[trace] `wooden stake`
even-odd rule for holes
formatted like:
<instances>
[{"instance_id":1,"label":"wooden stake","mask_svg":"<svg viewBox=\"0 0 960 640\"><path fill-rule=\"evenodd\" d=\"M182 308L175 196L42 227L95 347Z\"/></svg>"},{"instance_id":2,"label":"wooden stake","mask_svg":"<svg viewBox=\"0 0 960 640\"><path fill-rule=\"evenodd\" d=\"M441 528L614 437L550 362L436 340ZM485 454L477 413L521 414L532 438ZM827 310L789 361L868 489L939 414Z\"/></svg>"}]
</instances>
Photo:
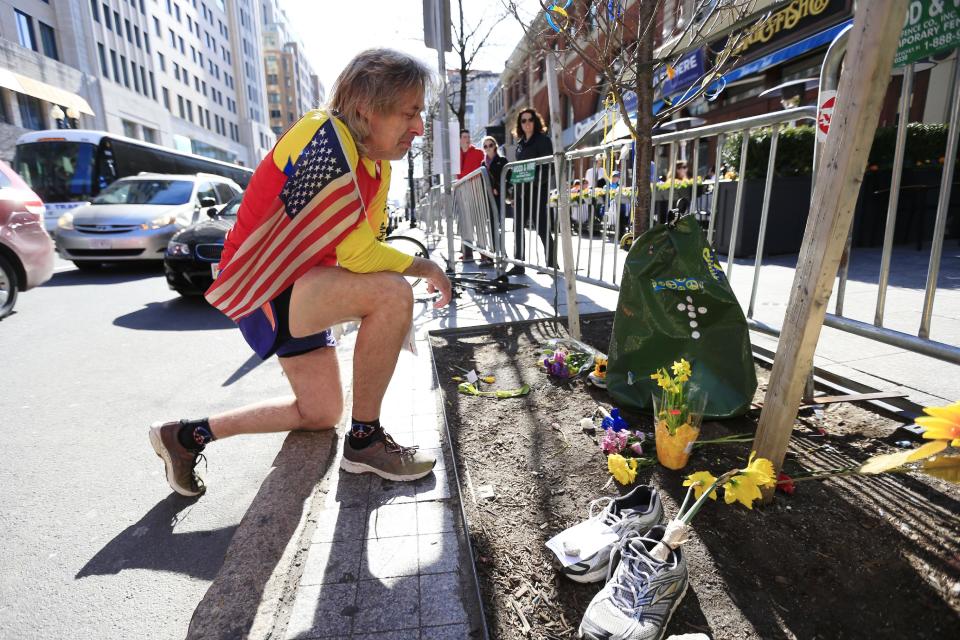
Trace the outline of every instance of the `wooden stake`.
<instances>
[{"instance_id":1,"label":"wooden stake","mask_svg":"<svg viewBox=\"0 0 960 640\"><path fill-rule=\"evenodd\" d=\"M787 310L754 445L757 455L771 460L777 470L781 468L807 376L811 371L814 354L845 242L851 226L853 210L858 196L884 96L889 81L893 57L906 12L907 0L872 0L858 3L846 57L846 63L838 88L837 103L817 173L810 211ZM764 502L772 500L773 488L764 492Z\"/></svg>"}]
</instances>

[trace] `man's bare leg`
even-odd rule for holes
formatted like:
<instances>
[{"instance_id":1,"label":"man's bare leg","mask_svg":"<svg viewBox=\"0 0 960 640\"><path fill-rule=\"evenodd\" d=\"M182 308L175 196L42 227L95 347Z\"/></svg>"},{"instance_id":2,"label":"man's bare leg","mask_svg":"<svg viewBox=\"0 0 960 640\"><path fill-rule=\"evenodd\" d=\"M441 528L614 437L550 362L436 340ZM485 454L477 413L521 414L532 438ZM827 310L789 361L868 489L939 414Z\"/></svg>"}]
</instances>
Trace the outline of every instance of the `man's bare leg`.
<instances>
[{"instance_id":1,"label":"man's bare leg","mask_svg":"<svg viewBox=\"0 0 960 640\"><path fill-rule=\"evenodd\" d=\"M214 415L209 418L209 424L215 438L220 439L238 434L279 432L293 430L323 430L335 427L342 415L343 402L338 363L335 348L322 348L297 356L278 358L293 391L293 396L272 399Z\"/></svg>"},{"instance_id":2,"label":"man's bare leg","mask_svg":"<svg viewBox=\"0 0 960 640\"><path fill-rule=\"evenodd\" d=\"M404 277L394 273L355 274L339 268L320 268L312 270L296 283L291 297L290 312L290 328L292 336L310 335L338 323L357 318L361 319L354 355L353 390L353 418L362 421L371 421L379 418L383 396L393 374L402 344L409 330L412 314L412 292Z\"/></svg>"}]
</instances>

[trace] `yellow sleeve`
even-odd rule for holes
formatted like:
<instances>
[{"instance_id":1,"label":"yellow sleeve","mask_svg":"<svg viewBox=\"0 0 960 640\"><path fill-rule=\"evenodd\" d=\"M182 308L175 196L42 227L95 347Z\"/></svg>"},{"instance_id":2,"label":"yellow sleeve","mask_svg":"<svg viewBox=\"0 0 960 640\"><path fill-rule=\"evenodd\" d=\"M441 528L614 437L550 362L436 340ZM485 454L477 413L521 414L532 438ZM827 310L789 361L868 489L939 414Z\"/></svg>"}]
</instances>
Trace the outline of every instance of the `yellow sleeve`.
<instances>
[{"instance_id":1,"label":"yellow sleeve","mask_svg":"<svg viewBox=\"0 0 960 640\"><path fill-rule=\"evenodd\" d=\"M367 273L388 271L402 273L413 263L413 257L383 242L378 241L370 225L362 222L336 246L336 254L339 265L352 272L359 273Z\"/></svg>"}]
</instances>

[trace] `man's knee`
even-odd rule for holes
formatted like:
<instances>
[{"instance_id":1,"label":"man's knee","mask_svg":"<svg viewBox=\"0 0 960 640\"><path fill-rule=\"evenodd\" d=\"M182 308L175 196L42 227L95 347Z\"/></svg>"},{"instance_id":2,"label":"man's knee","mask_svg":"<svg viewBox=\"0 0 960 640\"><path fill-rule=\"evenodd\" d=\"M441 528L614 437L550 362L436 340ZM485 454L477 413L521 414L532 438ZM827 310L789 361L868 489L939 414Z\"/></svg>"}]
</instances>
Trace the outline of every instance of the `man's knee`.
<instances>
[{"instance_id":1,"label":"man's knee","mask_svg":"<svg viewBox=\"0 0 960 640\"><path fill-rule=\"evenodd\" d=\"M385 274L381 286L382 290L378 292L378 296L382 296L381 301L382 305L390 308L391 310L408 314L412 313L413 301L412 289L409 284L403 276L399 274L389 273L391 274Z\"/></svg>"},{"instance_id":2,"label":"man's knee","mask_svg":"<svg viewBox=\"0 0 960 640\"><path fill-rule=\"evenodd\" d=\"M319 431L332 429L338 424L342 416L343 408L343 404L342 399L338 398L322 405L304 405L304 403L298 401L298 408L301 418L299 429L310 431Z\"/></svg>"}]
</instances>

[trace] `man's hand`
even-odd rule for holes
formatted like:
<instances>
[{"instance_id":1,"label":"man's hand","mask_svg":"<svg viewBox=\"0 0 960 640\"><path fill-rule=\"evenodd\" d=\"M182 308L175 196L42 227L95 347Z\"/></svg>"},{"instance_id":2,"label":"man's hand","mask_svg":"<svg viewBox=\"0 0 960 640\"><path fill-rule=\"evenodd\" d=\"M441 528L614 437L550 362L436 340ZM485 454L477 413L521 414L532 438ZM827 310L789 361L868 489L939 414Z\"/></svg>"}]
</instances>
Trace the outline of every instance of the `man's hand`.
<instances>
[{"instance_id":1,"label":"man's hand","mask_svg":"<svg viewBox=\"0 0 960 640\"><path fill-rule=\"evenodd\" d=\"M444 272L437 263L427 259L416 256L410 266L404 271L403 275L419 277L427 280L429 293L439 292L441 296L434 302L434 308L440 308L446 306L449 302L452 296L451 287L451 283Z\"/></svg>"}]
</instances>

